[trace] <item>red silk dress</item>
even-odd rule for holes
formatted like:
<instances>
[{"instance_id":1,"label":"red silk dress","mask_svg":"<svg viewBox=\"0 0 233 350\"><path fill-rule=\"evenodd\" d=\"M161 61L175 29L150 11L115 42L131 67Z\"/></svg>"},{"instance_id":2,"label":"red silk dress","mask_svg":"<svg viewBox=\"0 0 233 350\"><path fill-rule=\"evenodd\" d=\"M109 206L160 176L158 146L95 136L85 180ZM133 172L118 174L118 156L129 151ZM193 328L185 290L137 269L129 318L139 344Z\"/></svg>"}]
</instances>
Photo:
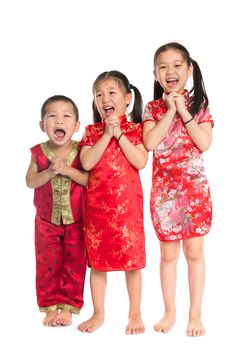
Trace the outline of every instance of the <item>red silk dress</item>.
<instances>
[{"instance_id":1,"label":"red silk dress","mask_svg":"<svg viewBox=\"0 0 233 350\"><path fill-rule=\"evenodd\" d=\"M101 271L131 270L142 269L145 265L145 244L143 220L143 195L141 183L139 175L139 171L130 164L124 155L116 139L112 138L101 159L90 172L89 183L85 193L84 229L86 240L89 266L94 269ZM127 138L135 145L142 144L142 124L134 124L126 121L126 116L120 117L121 128ZM80 146L94 146L102 136L105 130L105 123L96 123L87 127Z\"/></svg>"},{"instance_id":2,"label":"red silk dress","mask_svg":"<svg viewBox=\"0 0 233 350\"><path fill-rule=\"evenodd\" d=\"M153 161L152 184L150 203L151 216L153 225L159 240L166 241L180 240L189 238L202 236L208 233L211 227L212 215L212 204L210 195L209 184L205 174L202 157L202 153L197 146L193 143L179 114L176 114L174 118L167 134L153 153ZM156 123L162 119L167 110L164 99L163 98L151 102L146 105L143 117L143 122L152 121ZM213 125L213 121L209 111L201 109L199 113L193 117L198 124L209 122ZM187 106L189 103L189 95L187 91L184 94Z\"/></svg>"},{"instance_id":3,"label":"red silk dress","mask_svg":"<svg viewBox=\"0 0 233 350\"><path fill-rule=\"evenodd\" d=\"M86 250L83 229L82 209L83 205L83 187L66 177L58 175L54 177L44 185L34 190L34 203L36 208L35 229L36 274L36 285L37 299L40 310L45 312L52 310L62 309L78 314L83 305L83 294L86 266ZM49 147L48 142L31 147L32 156L38 167L38 172L42 171L48 168L54 156ZM77 148L77 142L73 142L73 149L70 154L66 157L66 163L75 168L81 168Z\"/></svg>"}]
</instances>

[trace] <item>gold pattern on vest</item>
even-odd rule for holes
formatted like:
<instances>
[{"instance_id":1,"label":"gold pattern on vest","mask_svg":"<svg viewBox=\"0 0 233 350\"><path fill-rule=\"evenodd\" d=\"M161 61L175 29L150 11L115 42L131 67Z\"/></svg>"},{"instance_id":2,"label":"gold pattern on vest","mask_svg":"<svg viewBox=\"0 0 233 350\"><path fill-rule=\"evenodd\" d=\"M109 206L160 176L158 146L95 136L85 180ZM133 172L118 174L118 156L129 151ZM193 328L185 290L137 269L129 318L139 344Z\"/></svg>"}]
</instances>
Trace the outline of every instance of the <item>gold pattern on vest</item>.
<instances>
[{"instance_id":1,"label":"gold pattern on vest","mask_svg":"<svg viewBox=\"0 0 233 350\"><path fill-rule=\"evenodd\" d=\"M51 183L53 194L53 202L52 215L51 222L56 225L61 225L61 218L63 224L69 224L74 223L74 220L71 207L70 198L70 192L71 180L69 177L57 175L51 179ZM72 140L72 146L73 148L69 155L65 159L66 165L71 166L71 165L78 153L77 148L77 142ZM48 141L41 144L41 148L46 157L51 161L56 156L49 147Z\"/></svg>"}]
</instances>

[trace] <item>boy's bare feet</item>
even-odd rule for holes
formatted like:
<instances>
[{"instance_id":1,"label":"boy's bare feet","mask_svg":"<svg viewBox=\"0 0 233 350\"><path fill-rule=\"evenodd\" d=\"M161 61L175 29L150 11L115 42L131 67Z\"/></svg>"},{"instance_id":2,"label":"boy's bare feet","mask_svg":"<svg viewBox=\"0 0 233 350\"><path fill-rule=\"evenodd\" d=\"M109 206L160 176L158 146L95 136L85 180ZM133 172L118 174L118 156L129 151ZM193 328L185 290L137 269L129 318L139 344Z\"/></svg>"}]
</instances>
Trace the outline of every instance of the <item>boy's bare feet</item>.
<instances>
[{"instance_id":1,"label":"boy's bare feet","mask_svg":"<svg viewBox=\"0 0 233 350\"><path fill-rule=\"evenodd\" d=\"M54 311L48 311L46 314L45 318L44 318L42 323L43 323L44 326L53 326L53 322L56 317L57 317L58 313L58 311L56 310Z\"/></svg>"},{"instance_id":2,"label":"boy's bare feet","mask_svg":"<svg viewBox=\"0 0 233 350\"><path fill-rule=\"evenodd\" d=\"M101 314L93 314L93 316L89 319L86 321L82 323L77 327L80 331L85 332L92 332L94 331L102 325L104 321L104 316Z\"/></svg>"},{"instance_id":3,"label":"boy's bare feet","mask_svg":"<svg viewBox=\"0 0 233 350\"><path fill-rule=\"evenodd\" d=\"M157 323L154 326L155 331L159 332L168 333L171 329L175 323L175 313L171 312L172 313L166 312L161 320Z\"/></svg>"},{"instance_id":4,"label":"boy's bare feet","mask_svg":"<svg viewBox=\"0 0 233 350\"><path fill-rule=\"evenodd\" d=\"M53 321L52 324L54 326L67 326L71 325L72 321L72 313L69 311L65 310L61 310L61 311L56 317Z\"/></svg>"},{"instance_id":5,"label":"boy's bare feet","mask_svg":"<svg viewBox=\"0 0 233 350\"><path fill-rule=\"evenodd\" d=\"M134 334L132 335L143 333L145 332L145 329L144 324L140 316L136 317L131 317L129 318L129 322L126 328L126 334Z\"/></svg>"},{"instance_id":6,"label":"boy's bare feet","mask_svg":"<svg viewBox=\"0 0 233 350\"><path fill-rule=\"evenodd\" d=\"M205 329L201 321L201 320L200 316L196 316L194 317L190 317L186 332L188 336L192 336L194 337L201 336L205 334Z\"/></svg>"}]
</instances>

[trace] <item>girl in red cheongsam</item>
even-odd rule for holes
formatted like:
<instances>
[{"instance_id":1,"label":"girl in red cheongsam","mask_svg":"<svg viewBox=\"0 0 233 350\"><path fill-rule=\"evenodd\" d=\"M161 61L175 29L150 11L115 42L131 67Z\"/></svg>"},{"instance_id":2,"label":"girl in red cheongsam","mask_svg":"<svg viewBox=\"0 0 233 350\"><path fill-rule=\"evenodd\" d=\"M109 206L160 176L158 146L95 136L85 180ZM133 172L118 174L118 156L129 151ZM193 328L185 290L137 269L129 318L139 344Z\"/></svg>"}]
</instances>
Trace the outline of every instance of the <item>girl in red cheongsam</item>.
<instances>
[{"instance_id":1,"label":"girl in red cheongsam","mask_svg":"<svg viewBox=\"0 0 233 350\"><path fill-rule=\"evenodd\" d=\"M211 142L213 121L208 109L208 99L206 94L202 77L198 64L191 58L186 48L177 43L170 43L161 47L156 51L154 59L155 90L154 101L147 104L143 118L144 122L143 131L144 144L147 149L153 151L153 169L151 199L151 215L153 224L160 242L161 250L161 260L160 269L162 290L165 306L165 315L155 326L155 330L161 332L168 332L175 321L175 295L177 262L180 251L180 240L183 240L183 249L188 265L188 275L190 294L190 302L189 319L187 330L188 336L199 336L204 334L204 328L201 321L201 307L205 276L204 253L204 235L208 233L211 227L212 209L209 186L202 163L202 152L208 149ZM193 74L194 88L189 92L185 89L186 81Z\"/></svg>"},{"instance_id":2,"label":"girl in red cheongsam","mask_svg":"<svg viewBox=\"0 0 233 350\"><path fill-rule=\"evenodd\" d=\"M83 306L83 293L86 268L86 251L83 227L82 209L83 205L83 186L87 185L88 179L88 173L81 170L78 148L78 143L72 140L73 133L79 130L78 109L70 98L60 95L56 95L47 99L42 105L40 127L48 136L49 140L31 148L32 157L26 176L27 187L34 188L34 203L36 208L35 229L36 275L36 285L37 299L40 311L47 313L42 323L47 326L71 325L72 313L78 314Z\"/></svg>"},{"instance_id":3,"label":"girl in red cheongsam","mask_svg":"<svg viewBox=\"0 0 233 350\"><path fill-rule=\"evenodd\" d=\"M126 330L126 334L135 334L144 332L144 326L140 313L141 287L141 270L145 265L145 249L143 219L143 196L141 183L138 170L145 167L147 160L147 152L142 143L142 126L141 121L142 103L141 96L137 88L129 83L128 79L121 73L117 71L103 72L96 80L93 86L94 98L93 108L94 112L94 124L87 126L85 134L81 142L82 147L80 157L83 168L90 171L90 176L85 199L84 228L87 246L88 260L91 271L91 288L94 310L93 317L79 325L79 330L89 332L93 331L104 322L104 300L106 285L106 272L113 271L125 271L130 304L129 315L129 320ZM126 111L132 100L132 91L134 91L134 104L130 121L127 121Z\"/></svg>"}]
</instances>

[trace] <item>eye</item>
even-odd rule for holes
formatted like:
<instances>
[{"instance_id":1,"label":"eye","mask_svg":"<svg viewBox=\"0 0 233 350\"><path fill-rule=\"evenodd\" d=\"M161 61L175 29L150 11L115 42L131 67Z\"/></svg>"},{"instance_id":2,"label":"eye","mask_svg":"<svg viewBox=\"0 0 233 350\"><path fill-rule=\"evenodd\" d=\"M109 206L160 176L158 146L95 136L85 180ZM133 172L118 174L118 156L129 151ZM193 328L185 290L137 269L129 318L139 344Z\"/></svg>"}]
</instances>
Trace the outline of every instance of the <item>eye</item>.
<instances>
[{"instance_id":1,"label":"eye","mask_svg":"<svg viewBox=\"0 0 233 350\"><path fill-rule=\"evenodd\" d=\"M179 64L176 64L175 67L181 67L183 65Z\"/></svg>"},{"instance_id":2,"label":"eye","mask_svg":"<svg viewBox=\"0 0 233 350\"><path fill-rule=\"evenodd\" d=\"M71 118L71 115L65 114L64 117L67 118Z\"/></svg>"},{"instance_id":3,"label":"eye","mask_svg":"<svg viewBox=\"0 0 233 350\"><path fill-rule=\"evenodd\" d=\"M158 70L164 69L167 67L163 65L162 65L158 67L160 69Z\"/></svg>"},{"instance_id":4,"label":"eye","mask_svg":"<svg viewBox=\"0 0 233 350\"><path fill-rule=\"evenodd\" d=\"M96 96L96 98L101 97L103 95L101 93L97 93Z\"/></svg>"},{"instance_id":5,"label":"eye","mask_svg":"<svg viewBox=\"0 0 233 350\"><path fill-rule=\"evenodd\" d=\"M57 116L55 114L51 114L46 117L50 118L55 118Z\"/></svg>"},{"instance_id":6,"label":"eye","mask_svg":"<svg viewBox=\"0 0 233 350\"><path fill-rule=\"evenodd\" d=\"M110 94L115 94L117 92L113 91L110 91Z\"/></svg>"}]
</instances>

